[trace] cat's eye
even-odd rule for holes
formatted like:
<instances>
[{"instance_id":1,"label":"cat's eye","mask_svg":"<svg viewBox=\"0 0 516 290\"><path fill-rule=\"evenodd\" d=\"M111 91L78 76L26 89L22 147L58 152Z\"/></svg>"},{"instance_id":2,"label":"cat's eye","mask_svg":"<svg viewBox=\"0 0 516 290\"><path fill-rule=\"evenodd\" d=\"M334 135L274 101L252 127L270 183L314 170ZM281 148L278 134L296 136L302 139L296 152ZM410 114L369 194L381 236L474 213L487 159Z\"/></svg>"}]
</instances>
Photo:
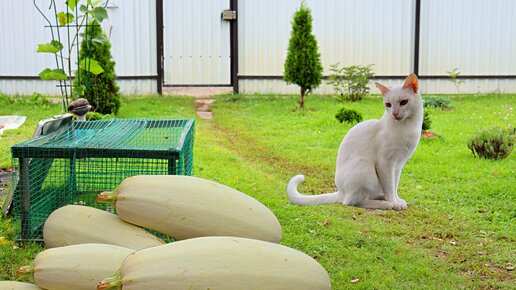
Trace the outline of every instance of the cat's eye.
<instances>
[{"instance_id":1,"label":"cat's eye","mask_svg":"<svg viewBox=\"0 0 516 290\"><path fill-rule=\"evenodd\" d=\"M391 103L385 103L386 107L390 108L392 106Z\"/></svg>"},{"instance_id":2,"label":"cat's eye","mask_svg":"<svg viewBox=\"0 0 516 290\"><path fill-rule=\"evenodd\" d=\"M408 100L403 100L400 102L400 106L401 104L402 106L407 104L408 102Z\"/></svg>"}]
</instances>

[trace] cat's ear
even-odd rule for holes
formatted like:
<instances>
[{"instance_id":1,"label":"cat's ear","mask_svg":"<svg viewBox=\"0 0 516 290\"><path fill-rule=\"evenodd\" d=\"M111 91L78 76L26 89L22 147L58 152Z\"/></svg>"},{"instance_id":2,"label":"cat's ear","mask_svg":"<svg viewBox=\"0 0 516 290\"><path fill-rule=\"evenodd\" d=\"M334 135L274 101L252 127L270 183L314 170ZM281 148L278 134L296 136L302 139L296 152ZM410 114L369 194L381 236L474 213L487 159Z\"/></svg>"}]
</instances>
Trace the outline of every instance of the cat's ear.
<instances>
[{"instance_id":1,"label":"cat's ear","mask_svg":"<svg viewBox=\"0 0 516 290\"><path fill-rule=\"evenodd\" d=\"M390 88L380 83L376 82L375 81L375 86L381 91L382 95L385 95L390 89Z\"/></svg>"},{"instance_id":2,"label":"cat's ear","mask_svg":"<svg viewBox=\"0 0 516 290\"><path fill-rule=\"evenodd\" d=\"M412 73L406 78L406 79L403 85L403 89L411 88L412 89L414 93L418 93L418 79L416 75Z\"/></svg>"}]
</instances>

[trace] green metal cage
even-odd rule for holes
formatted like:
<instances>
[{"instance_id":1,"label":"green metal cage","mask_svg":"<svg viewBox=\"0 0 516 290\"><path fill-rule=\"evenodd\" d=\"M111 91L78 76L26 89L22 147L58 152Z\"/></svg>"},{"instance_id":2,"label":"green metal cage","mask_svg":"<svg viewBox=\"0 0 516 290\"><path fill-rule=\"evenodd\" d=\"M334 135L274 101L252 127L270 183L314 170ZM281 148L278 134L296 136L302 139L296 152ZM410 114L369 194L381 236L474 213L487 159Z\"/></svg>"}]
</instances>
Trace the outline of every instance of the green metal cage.
<instances>
[{"instance_id":1,"label":"green metal cage","mask_svg":"<svg viewBox=\"0 0 516 290\"><path fill-rule=\"evenodd\" d=\"M91 206L112 211L108 206L95 203L95 198L98 193L115 189L124 178L136 175L192 175L193 165L194 119L113 119L97 121L74 121L66 124L51 133L34 138L11 147L13 160L15 188L13 203L13 213L16 226L18 240L41 240L44 223L52 211L67 204L78 204Z\"/></svg>"}]
</instances>

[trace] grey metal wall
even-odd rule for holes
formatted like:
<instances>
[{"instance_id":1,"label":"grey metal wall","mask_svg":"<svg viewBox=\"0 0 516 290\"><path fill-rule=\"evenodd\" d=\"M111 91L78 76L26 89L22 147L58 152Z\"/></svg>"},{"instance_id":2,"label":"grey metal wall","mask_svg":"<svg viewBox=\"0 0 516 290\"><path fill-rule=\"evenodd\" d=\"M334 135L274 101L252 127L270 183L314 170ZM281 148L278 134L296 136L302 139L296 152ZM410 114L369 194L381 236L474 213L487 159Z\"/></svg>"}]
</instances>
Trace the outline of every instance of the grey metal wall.
<instances>
[{"instance_id":1,"label":"grey metal wall","mask_svg":"<svg viewBox=\"0 0 516 290\"><path fill-rule=\"evenodd\" d=\"M117 81L123 93L130 94L143 94L156 93L157 73L156 25L156 0L110 0L108 7L109 20L105 24L105 31L108 32L112 46L111 52L116 63L116 76L122 78Z\"/></svg>"},{"instance_id":2,"label":"grey metal wall","mask_svg":"<svg viewBox=\"0 0 516 290\"><path fill-rule=\"evenodd\" d=\"M306 0L313 17L313 31L317 38L325 75L330 74L329 66L338 62L341 66L374 64L376 75L387 77L397 76L399 80L385 79L387 83L398 82L401 77L413 71L415 66L415 4L421 2L419 64L422 91L428 93L456 93L456 88L446 77L448 71L458 67L462 75L470 76L460 88L461 92L486 92L496 90L516 93L516 0ZM298 87L286 84L282 78L293 14L300 5L301 0L238 0L238 86L242 93L298 93ZM227 62L215 62L205 65L198 61L189 66L181 66L169 61L172 56L220 56L226 60L230 57L228 48L209 46L228 41L225 23L219 22L222 33L212 40L214 25L205 24L209 14L215 21L228 0L198 0L192 1L164 0L164 36L175 40L165 45L165 84L178 84L181 76L202 77L212 84L227 83L228 71ZM39 54L35 52L38 43L48 42L50 38L42 18L37 13L30 0L1 0L0 8L0 92L30 94L34 92L49 94L60 94L54 81L38 81L36 75L46 67L52 67L54 61L50 55ZM105 25L110 37L120 87L123 93L147 94L157 92L157 51L156 0L110 0L108 10L110 18ZM187 33L187 28L201 35L208 45L203 44ZM314 93L332 93L332 88L324 83ZM169 8L174 3L183 10ZM37 3L48 3L48 0L36 0ZM195 80L199 84L207 81ZM171 37L169 31L175 31Z\"/></svg>"},{"instance_id":3,"label":"grey metal wall","mask_svg":"<svg viewBox=\"0 0 516 290\"><path fill-rule=\"evenodd\" d=\"M448 71L457 67L463 76L481 76L466 79L460 87L461 92L486 92L496 90L516 93L516 0L421 0L421 21L419 59L419 75L432 77L420 80L422 91L426 93L457 93L456 87L447 79ZM313 30L318 42L325 75L330 75L329 66L339 62L341 66L374 64L376 76L402 76L414 71L415 19L415 0L391 0L387 1L369 0L328 0L322 1L310 0L305 3L312 9ZM239 87L241 92L286 93L297 93L299 88L281 81L291 27L290 22L301 1L281 1L269 0L253 1L239 0ZM314 93L332 93L333 89L324 82ZM387 83L395 83L401 80L383 79ZM498 78L486 79L482 76L502 76ZM508 80L504 75L512 75Z\"/></svg>"},{"instance_id":4,"label":"grey metal wall","mask_svg":"<svg viewBox=\"0 0 516 290\"><path fill-rule=\"evenodd\" d=\"M404 74L410 70L412 50L413 37L412 18L413 0L396 0L388 1L366 0L359 1L353 0L329 0L321 1L305 1L312 11L313 23L313 32L317 39L325 74L330 74L329 66L338 62L343 65L361 64L359 65L375 64L377 73L384 75L393 75ZM283 64L287 53L292 17L299 6L300 1L281 1L271 0L253 1L239 0L239 48L240 58L239 75L244 76L258 76L262 75L279 76L283 75Z\"/></svg>"},{"instance_id":5,"label":"grey metal wall","mask_svg":"<svg viewBox=\"0 0 516 290\"><path fill-rule=\"evenodd\" d=\"M516 93L516 27L516 1L508 0L456 0L452 1L442 0L422 0L421 15L420 75L447 75L447 71L457 68L463 76L490 76L490 79L482 78L467 78L459 88L459 92L482 93L496 91ZM457 93L457 89L452 82L446 79L431 79L422 82L424 91L440 93L444 92ZM507 75L513 78L503 78Z\"/></svg>"},{"instance_id":6,"label":"grey metal wall","mask_svg":"<svg viewBox=\"0 0 516 290\"><path fill-rule=\"evenodd\" d=\"M164 0L164 7L164 81L164 85L230 85L230 62L231 58L230 51L230 22L221 20L221 11L229 8L229 0L191 0L187 2L183 0Z\"/></svg>"},{"instance_id":7,"label":"grey metal wall","mask_svg":"<svg viewBox=\"0 0 516 290\"><path fill-rule=\"evenodd\" d=\"M503 75L516 73L516 1L510 0L494 0L490 1L480 0L431 0L422 1L421 16L421 58L420 73L427 75L441 75L454 68L458 68L465 75Z\"/></svg>"},{"instance_id":8,"label":"grey metal wall","mask_svg":"<svg viewBox=\"0 0 516 290\"><path fill-rule=\"evenodd\" d=\"M52 59L47 56L40 57L36 57L36 53L37 43L43 43L47 36L45 33L44 22L42 18L36 17L37 12L34 8L31 1L2 1L0 11L0 38L2 42L0 46L0 76L22 76L31 77L35 76L46 67L52 65ZM55 82L42 84L40 88L33 79L28 78L23 80L0 79L0 91L6 93L27 92L25 91L34 92L41 88L43 93L51 90L55 90Z\"/></svg>"},{"instance_id":9,"label":"grey metal wall","mask_svg":"<svg viewBox=\"0 0 516 290\"><path fill-rule=\"evenodd\" d=\"M0 5L0 38L3 42L0 46L0 91L9 94L31 94L35 92L51 95L59 95L60 91L56 81L44 81L38 80L37 76L45 67L56 68L55 61L51 54L36 53L37 44L50 42L51 36L49 28L45 28L46 23L41 15L36 10L31 0L1 0ZM110 0L108 8L109 20L104 23L104 29L108 32L112 46L111 52L116 63L116 75L121 78L118 83L123 93L136 94L156 93L156 79L157 75L155 0ZM48 10L50 1L36 0L36 4L51 18L53 12ZM62 11L64 7L64 1L55 1L58 6L57 11ZM61 36L66 44L65 30L61 29ZM76 61L75 53L72 53L72 62Z\"/></svg>"}]
</instances>

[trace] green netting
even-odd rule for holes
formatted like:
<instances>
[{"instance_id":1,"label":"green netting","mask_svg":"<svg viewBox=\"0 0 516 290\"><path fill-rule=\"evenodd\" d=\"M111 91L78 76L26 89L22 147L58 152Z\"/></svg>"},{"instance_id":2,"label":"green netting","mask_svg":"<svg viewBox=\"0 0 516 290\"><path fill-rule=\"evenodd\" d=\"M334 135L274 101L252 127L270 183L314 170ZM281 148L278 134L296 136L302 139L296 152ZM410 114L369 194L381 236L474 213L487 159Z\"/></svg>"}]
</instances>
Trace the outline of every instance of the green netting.
<instances>
[{"instance_id":1,"label":"green netting","mask_svg":"<svg viewBox=\"0 0 516 290\"><path fill-rule=\"evenodd\" d=\"M14 216L17 227L18 240L39 240L42 236L42 227L49 214L55 209L67 204L80 204L110 210L109 206L94 203L98 193L115 189L123 179L135 175L192 175L193 164L194 119L114 119L105 121L76 121L69 123L52 133L34 138L11 147L16 184L14 196Z\"/></svg>"}]
</instances>

